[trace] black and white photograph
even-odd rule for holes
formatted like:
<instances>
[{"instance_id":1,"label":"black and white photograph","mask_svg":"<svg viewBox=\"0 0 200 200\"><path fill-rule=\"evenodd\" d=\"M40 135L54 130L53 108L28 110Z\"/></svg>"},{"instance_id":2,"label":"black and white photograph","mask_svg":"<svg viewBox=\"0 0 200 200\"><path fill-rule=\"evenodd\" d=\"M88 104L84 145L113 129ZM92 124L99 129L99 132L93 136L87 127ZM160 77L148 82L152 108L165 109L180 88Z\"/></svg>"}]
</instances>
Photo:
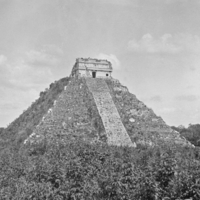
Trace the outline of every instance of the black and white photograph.
<instances>
[{"instance_id":1,"label":"black and white photograph","mask_svg":"<svg viewBox=\"0 0 200 200\"><path fill-rule=\"evenodd\" d=\"M200 200L200 0L0 0L0 189L0 200Z\"/></svg>"}]
</instances>

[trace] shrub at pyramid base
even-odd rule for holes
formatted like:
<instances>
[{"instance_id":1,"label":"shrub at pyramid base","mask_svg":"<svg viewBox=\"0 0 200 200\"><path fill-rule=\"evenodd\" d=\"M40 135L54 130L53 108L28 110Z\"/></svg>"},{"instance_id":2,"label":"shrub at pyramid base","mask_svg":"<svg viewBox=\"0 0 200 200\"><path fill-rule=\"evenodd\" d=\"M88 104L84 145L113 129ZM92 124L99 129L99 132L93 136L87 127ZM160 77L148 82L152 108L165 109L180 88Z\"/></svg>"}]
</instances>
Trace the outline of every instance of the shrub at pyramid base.
<instances>
[{"instance_id":1,"label":"shrub at pyramid base","mask_svg":"<svg viewBox=\"0 0 200 200\"><path fill-rule=\"evenodd\" d=\"M54 101L53 105L43 117L33 131L33 133L26 139L24 143L28 143L39 142L45 139L49 140L54 137L66 138L70 138L70 140L76 140L77 138L90 143L107 143L110 145L135 147L139 145L152 146L164 142L167 144L172 145L177 144L187 146L192 146L185 138L181 137L179 133L173 130L163 121L161 117L156 116L152 109L150 109L137 99L135 95L131 94L126 87L122 86L118 80L111 78L105 78L71 77L69 83L65 86L60 94Z\"/></svg>"}]
</instances>

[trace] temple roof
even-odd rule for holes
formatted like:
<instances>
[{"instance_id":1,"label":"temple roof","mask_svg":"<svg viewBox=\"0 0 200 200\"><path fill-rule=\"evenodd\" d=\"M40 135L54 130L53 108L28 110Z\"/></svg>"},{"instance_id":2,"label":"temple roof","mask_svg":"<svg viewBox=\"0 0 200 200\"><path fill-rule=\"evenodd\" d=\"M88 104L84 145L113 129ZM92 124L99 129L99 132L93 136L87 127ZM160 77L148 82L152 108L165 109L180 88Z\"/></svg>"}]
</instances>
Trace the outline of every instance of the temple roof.
<instances>
[{"instance_id":1,"label":"temple roof","mask_svg":"<svg viewBox=\"0 0 200 200\"><path fill-rule=\"evenodd\" d=\"M112 71L112 66L111 62L107 61L108 60L89 58L77 58L76 61L74 68L74 70L77 69L87 69L85 68L93 70L108 71Z\"/></svg>"},{"instance_id":2,"label":"temple roof","mask_svg":"<svg viewBox=\"0 0 200 200\"><path fill-rule=\"evenodd\" d=\"M107 65L111 65L111 62L107 60L103 59L88 58L77 58L76 61L76 63L80 63L91 64L98 64Z\"/></svg>"}]
</instances>

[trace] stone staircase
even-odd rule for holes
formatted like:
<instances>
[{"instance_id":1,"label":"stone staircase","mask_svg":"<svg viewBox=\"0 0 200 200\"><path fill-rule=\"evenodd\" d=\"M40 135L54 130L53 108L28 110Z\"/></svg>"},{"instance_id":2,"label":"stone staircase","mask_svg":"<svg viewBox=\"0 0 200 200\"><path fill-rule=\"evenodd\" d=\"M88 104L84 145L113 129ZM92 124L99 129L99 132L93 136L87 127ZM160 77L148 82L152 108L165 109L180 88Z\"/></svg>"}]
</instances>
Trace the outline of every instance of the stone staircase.
<instances>
[{"instance_id":1,"label":"stone staircase","mask_svg":"<svg viewBox=\"0 0 200 200\"><path fill-rule=\"evenodd\" d=\"M122 122L119 114L110 94L110 92L106 82L105 83L104 79L98 78L84 78L86 79L86 83L89 89L92 94L96 104L97 108L102 119L103 124L107 135L107 141L109 145L126 146L136 147L136 144L132 142Z\"/></svg>"}]
</instances>

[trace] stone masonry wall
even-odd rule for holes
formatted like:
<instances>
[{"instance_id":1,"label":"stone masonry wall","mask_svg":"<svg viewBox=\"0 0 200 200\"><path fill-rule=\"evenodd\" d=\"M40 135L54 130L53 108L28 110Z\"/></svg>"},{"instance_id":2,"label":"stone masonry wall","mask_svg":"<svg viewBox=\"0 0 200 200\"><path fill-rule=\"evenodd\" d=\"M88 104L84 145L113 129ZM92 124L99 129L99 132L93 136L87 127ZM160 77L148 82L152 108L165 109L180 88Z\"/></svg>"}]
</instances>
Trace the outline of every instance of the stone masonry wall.
<instances>
[{"instance_id":1,"label":"stone masonry wall","mask_svg":"<svg viewBox=\"0 0 200 200\"><path fill-rule=\"evenodd\" d=\"M131 140L125 129L118 112L113 101L106 83L103 79L97 78L86 78L86 81L87 85L93 96L98 110L103 122L107 136L107 140L108 144L112 145L127 146L135 146L135 145Z\"/></svg>"}]
</instances>

